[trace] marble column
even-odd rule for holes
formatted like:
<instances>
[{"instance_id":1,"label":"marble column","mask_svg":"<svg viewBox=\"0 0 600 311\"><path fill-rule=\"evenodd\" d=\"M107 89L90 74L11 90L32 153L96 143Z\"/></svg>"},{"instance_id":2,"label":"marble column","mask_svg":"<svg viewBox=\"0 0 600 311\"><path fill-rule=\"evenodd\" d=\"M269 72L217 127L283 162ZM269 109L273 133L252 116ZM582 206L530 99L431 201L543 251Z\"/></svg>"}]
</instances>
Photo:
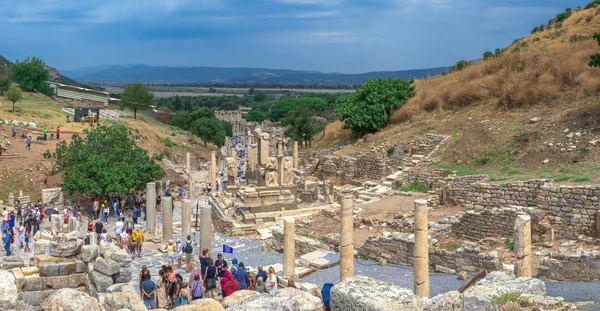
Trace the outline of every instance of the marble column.
<instances>
[{"instance_id":1,"label":"marble column","mask_svg":"<svg viewBox=\"0 0 600 311\"><path fill-rule=\"evenodd\" d=\"M531 215L517 215L514 227L514 249L515 257L514 272L517 277L525 277L532 278L532 263L531 240Z\"/></svg>"},{"instance_id":2,"label":"marble column","mask_svg":"<svg viewBox=\"0 0 600 311\"><path fill-rule=\"evenodd\" d=\"M90 245L95 246L99 245L98 244L98 234L94 231L90 233Z\"/></svg>"},{"instance_id":3,"label":"marble column","mask_svg":"<svg viewBox=\"0 0 600 311\"><path fill-rule=\"evenodd\" d=\"M79 221L74 217L69 217L68 226L68 232L70 232L75 231L79 229Z\"/></svg>"},{"instance_id":4,"label":"marble column","mask_svg":"<svg viewBox=\"0 0 600 311\"><path fill-rule=\"evenodd\" d=\"M59 193L58 202L59 204L64 205L64 194L61 190Z\"/></svg>"},{"instance_id":5,"label":"marble column","mask_svg":"<svg viewBox=\"0 0 600 311\"><path fill-rule=\"evenodd\" d=\"M191 167L190 164L190 153L188 152L187 151L186 155L185 170L188 171L189 171Z\"/></svg>"},{"instance_id":6,"label":"marble column","mask_svg":"<svg viewBox=\"0 0 600 311\"><path fill-rule=\"evenodd\" d=\"M152 182L147 183L146 196L146 232L155 232L156 216L156 203L157 199L156 188L156 183Z\"/></svg>"},{"instance_id":7,"label":"marble column","mask_svg":"<svg viewBox=\"0 0 600 311\"><path fill-rule=\"evenodd\" d=\"M354 276L354 260L353 237L353 202L351 197L343 197L341 203L341 210L340 217L341 223L340 246L340 282L344 281L347 278Z\"/></svg>"},{"instance_id":8,"label":"marble column","mask_svg":"<svg viewBox=\"0 0 600 311\"><path fill-rule=\"evenodd\" d=\"M422 199L414 201L414 264L414 294L421 297L429 298L429 258L428 235L428 224L427 201Z\"/></svg>"},{"instance_id":9,"label":"marble column","mask_svg":"<svg viewBox=\"0 0 600 311\"><path fill-rule=\"evenodd\" d=\"M284 234L283 265L283 277L286 278L293 277L295 274L295 220L291 217L284 217Z\"/></svg>"},{"instance_id":10,"label":"marble column","mask_svg":"<svg viewBox=\"0 0 600 311\"><path fill-rule=\"evenodd\" d=\"M168 196L163 196L161 201L162 205L162 217L163 215L162 224L162 230L163 242L167 242L173 238L173 206L172 197Z\"/></svg>"},{"instance_id":11,"label":"marble column","mask_svg":"<svg viewBox=\"0 0 600 311\"><path fill-rule=\"evenodd\" d=\"M200 227L201 235L201 250L206 249L211 249L212 233L212 209L211 205L201 206L201 223Z\"/></svg>"},{"instance_id":12,"label":"marble column","mask_svg":"<svg viewBox=\"0 0 600 311\"><path fill-rule=\"evenodd\" d=\"M284 167L283 163L284 159L282 145L282 139L278 139L277 142L277 182L279 186L283 186L284 184Z\"/></svg>"},{"instance_id":13,"label":"marble column","mask_svg":"<svg viewBox=\"0 0 600 311\"><path fill-rule=\"evenodd\" d=\"M187 240L187 236L190 234L191 230L191 220L192 216L191 213L192 209L192 205L191 201L187 200L184 200L182 204L181 215L181 223L182 241L186 241Z\"/></svg>"},{"instance_id":14,"label":"marble column","mask_svg":"<svg viewBox=\"0 0 600 311\"><path fill-rule=\"evenodd\" d=\"M216 178L217 167L216 158L216 152L212 150L211 155L211 163L209 172L210 176L211 191L212 193L216 193L217 191Z\"/></svg>"},{"instance_id":15,"label":"marble column","mask_svg":"<svg viewBox=\"0 0 600 311\"><path fill-rule=\"evenodd\" d=\"M293 167L294 169L298 169L299 167L299 156L298 147L298 143L297 141L293 141Z\"/></svg>"}]
</instances>

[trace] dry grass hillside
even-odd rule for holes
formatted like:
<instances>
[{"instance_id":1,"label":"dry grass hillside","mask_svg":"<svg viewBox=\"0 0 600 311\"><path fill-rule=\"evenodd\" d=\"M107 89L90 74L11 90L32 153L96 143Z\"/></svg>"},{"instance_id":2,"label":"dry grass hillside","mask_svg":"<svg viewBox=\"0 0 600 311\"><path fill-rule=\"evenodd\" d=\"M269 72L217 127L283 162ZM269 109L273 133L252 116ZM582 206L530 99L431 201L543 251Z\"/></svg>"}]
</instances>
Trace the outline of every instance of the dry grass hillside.
<instances>
[{"instance_id":1,"label":"dry grass hillside","mask_svg":"<svg viewBox=\"0 0 600 311\"><path fill-rule=\"evenodd\" d=\"M600 5L586 9L574 9L566 19L559 23L556 18L539 30L519 40L502 50L502 55L471 64L462 70L416 82L416 96L393 114L390 125L376 133L368 135L362 142L351 145L347 149L354 150L366 148L369 144L387 141L405 143L415 136L430 132L450 136L448 143L436 156L432 166L451 169L459 174L488 173L495 180L538 178L549 178L562 183L600 182L600 68L588 67L589 55L600 52L600 46L591 36L600 30ZM338 125L339 130L328 132L326 138L342 140L348 139L350 133L344 133ZM331 146L333 141L321 141L318 146ZM343 149L338 154L346 153Z\"/></svg>"}]
</instances>

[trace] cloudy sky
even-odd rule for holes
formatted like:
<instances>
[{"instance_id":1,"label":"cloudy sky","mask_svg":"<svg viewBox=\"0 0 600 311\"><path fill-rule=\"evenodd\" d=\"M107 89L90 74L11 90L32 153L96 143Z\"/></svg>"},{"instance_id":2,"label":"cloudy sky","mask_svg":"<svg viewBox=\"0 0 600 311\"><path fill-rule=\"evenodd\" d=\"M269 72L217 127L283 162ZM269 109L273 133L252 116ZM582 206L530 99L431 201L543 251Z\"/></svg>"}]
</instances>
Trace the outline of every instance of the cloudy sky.
<instances>
[{"instance_id":1,"label":"cloudy sky","mask_svg":"<svg viewBox=\"0 0 600 311\"><path fill-rule=\"evenodd\" d=\"M62 69L72 69L99 65L138 64L180 66L262 67L352 73L371 71L425 68L450 65L461 59L477 59L484 51L506 46L515 39L527 35L533 27L545 23L564 8L587 4L590 0L0 0L0 54L13 61L30 56L39 56L52 66Z\"/></svg>"}]
</instances>

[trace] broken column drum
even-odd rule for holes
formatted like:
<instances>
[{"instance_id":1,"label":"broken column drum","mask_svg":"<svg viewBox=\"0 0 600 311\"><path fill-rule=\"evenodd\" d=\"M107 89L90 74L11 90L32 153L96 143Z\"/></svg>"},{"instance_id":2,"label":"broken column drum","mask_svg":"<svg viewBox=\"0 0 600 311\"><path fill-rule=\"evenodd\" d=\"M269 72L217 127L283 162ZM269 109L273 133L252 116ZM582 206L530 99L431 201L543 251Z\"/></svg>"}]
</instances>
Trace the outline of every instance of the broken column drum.
<instances>
[{"instance_id":1,"label":"broken column drum","mask_svg":"<svg viewBox=\"0 0 600 311\"><path fill-rule=\"evenodd\" d=\"M209 173L210 175L210 180L211 190L212 194L217 192L216 177L217 166L216 159L216 152L212 150L211 155L211 160Z\"/></svg>"},{"instance_id":2,"label":"broken column drum","mask_svg":"<svg viewBox=\"0 0 600 311\"><path fill-rule=\"evenodd\" d=\"M146 196L146 232L155 232L156 214L156 185L153 181L149 183L147 183Z\"/></svg>"},{"instance_id":3,"label":"broken column drum","mask_svg":"<svg viewBox=\"0 0 600 311\"><path fill-rule=\"evenodd\" d=\"M532 277L531 231L531 215L517 215L514 227L514 249L515 257L514 272L517 277Z\"/></svg>"},{"instance_id":4,"label":"broken column drum","mask_svg":"<svg viewBox=\"0 0 600 311\"><path fill-rule=\"evenodd\" d=\"M291 217L284 217L284 244L283 255L284 259L283 266L283 276L286 278L293 277L295 274L295 220Z\"/></svg>"},{"instance_id":5,"label":"broken column drum","mask_svg":"<svg viewBox=\"0 0 600 311\"><path fill-rule=\"evenodd\" d=\"M428 225L427 204L427 200L415 200L414 203L414 279L414 294L421 297L429 298L429 256L428 233Z\"/></svg>"},{"instance_id":6,"label":"broken column drum","mask_svg":"<svg viewBox=\"0 0 600 311\"><path fill-rule=\"evenodd\" d=\"M201 207L201 223L200 227L201 235L201 250L206 249L211 249L212 233L212 207L209 205Z\"/></svg>"},{"instance_id":7,"label":"broken column drum","mask_svg":"<svg viewBox=\"0 0 600 311\"><path fill-rule=\"evenodd\" d=\"M162 218L163 225L162 223L162 228L163 242L167 242L173 238L173 216L172 197L168 196L164 196L162 199L162 213L163 219Z\"/></svg>"}]
</instances>

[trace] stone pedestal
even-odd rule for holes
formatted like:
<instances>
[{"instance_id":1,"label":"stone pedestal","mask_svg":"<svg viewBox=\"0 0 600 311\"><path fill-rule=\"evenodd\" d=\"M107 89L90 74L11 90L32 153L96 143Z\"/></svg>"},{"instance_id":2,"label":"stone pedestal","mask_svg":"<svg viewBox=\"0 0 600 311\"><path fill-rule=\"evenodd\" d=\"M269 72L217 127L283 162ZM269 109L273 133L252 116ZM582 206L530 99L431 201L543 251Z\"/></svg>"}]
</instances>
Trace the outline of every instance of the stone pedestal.
<instances>
[{"instance_id":1,"label":"stone pedestal","mask_svg":"<svg viewBox=\"0 0 600 311\"><path fill-rule=\"evenodd\" d=\"M323 193L325 201L325 203L329 204L333 204L335 200L334 197L334 187L333 183L327 180L325 180L324 183L324 189Z\"/></svg>"},{"instance_id":2,"label":"stone pedestal","mask_svg":"<svg viewBox=\"0 0 600 311\"><path fill-rule=\"evenodd\" d=\"M295 220L291 217L284 217L284 235L283 264L283 277L286 278L293 277L295 274Z\"/></svg>"},{"instance_id":3,"label":"stone pedestal","mask_svg":"<svg viewBox=\"0 0 600 311\"><path fill-rule=\"evenodd\" d=\"M64 204L64 194L61 190L59 193L58 202L60 204Z\"/></svg>"},{"instance_id":4,"label":"stone pedestal","mask_svg":"<svg viewBox=\"0 0 600 311\"><path fill-rule=\"evenodd\" d=\"M146 196L146 232L155 232L156 228L155 229L156 219L156 203L157 199L156 194L156 185L153 181L149 183L147 183Z\"/></svg>"},{"instance_id":5,"label":"stone pedestal","mask_svg":"<svg viewBox=\"0 0 600 311\"><path fill-rule=\"evenodd\" d=\"M94 246L98 246L98 234L95 232L91 232L90 235L90 245ZM118 237L116 238L121 238L119 237Z\"/></svg>"},{"instance_id":6,"label":"stone pedestal","mask_svg":"<svg viewBox=\"0 0 600 311\"><path fill-rule=\"evenodd\" d=\"M190 234L191 230L191 219L192 217L191 213L192 205L191 201L187 200L186 200L182 203L181 218L182 241L186 241L187 240L187 236Z\"/></svg>"},{"instance_id":7,"label":"stone pedestal","mask_svg":"<svg viewBox=\"0 0 600 311\"><path fill-rule=\"evenodd\" d=\"M428 225L427 202L426 200L415 200L414 203L414 281L414 294L421 297L429 298L429 268L428 235Z\"/></svg>"},{"instance_id":8,"label":"stone pedestal","mask_svg":"<svg viewBox=\"0 0 600 311\"><path fill-rule=\"evenodd\" d=\"M517 277L532 277L531 230L531 217L528 215L517 215L514 227L514 249L515 257L514 272Z\"/></svg>"},{"instance_id":9,"label":"stone pedestal","mask_svg":"<svg viewBox=\"0 0 600 311\"><path fill-rule=\"evenodd\" d=\"M163 215L162 224L162 230L163 242L167 242L173 238L173 216L172 197L168 196L164 196L162 199L162 217Z\"/></svg>"},{"instance_id":10,"label":"stone pedestal","mask_svg":"<svg viewBox=\"0 0 600 311\"><path fill-rule=\"evenodd\" d=\"M8 205L12 207L13 205L14 207L15 201L15 197L13 193L11 191L8 196Z\"/></svg>"},{"instance_id":11,"label":"stone pedestal","mask_svg":"<svg viewBox=\"0 0 600 311\"><path fill-rule=\"evenodd\" d=\"M212 233L212 207L209 205L201 207L201 223L200 227L201 235L201 250L206 249L211 249Z\"/></svg>"},{"instance_id":12,"label":"stone pedestal","mask_svg":"<svg viewBox=\"0 0 600 311\"><path fill-rule=\"evenodd\" d=\"M352 208L353 202L351 197L343 197L341 203L341 210L340 217L341 223L340 246L340 282L344 281L347 278L354 276L354 260L353 237L353 214Z\"/></svg>"},{"instance_id":13,"label":"stone pedestal","mask_svg":"<svg viewBox=\"0 0 600 311\"><path fill-rule=\"evenodd\" d=\"M217 192L216 175L217 169L216 156L216 152L212 150L211 155L211 162L209 171L210 177L211 190L212 194Z\"/></svg>"},{"instance_id":14,"label":"stone pedestal","mask_svg":"<svg viewBox=\"0 0 600 311\"><path fill-rule=\"evenodd\" d=\"M51 232L55 237L58 233L62 233L62 226L64 222L63 223L62 215L60 214L54 214L50 216L51 218Z\"/></svg>"},{"instance_id":15,"label":"stone pedestal","mask_svg":"<svg viewBox=\"0 0 600 311\"><path fill-rule=\"evenodd\" d=\"M71 232L79 229L79 221L74 217L69 217L68 230L68 232Z\"/></svg>"},{"instance_id":16,"label":"stone pedestal","mask_svg":"<svg viewBox=\"0 0 600 311\"><path fill-rule=\"evenodd\" d=\"M299 156L298 147L298 143L297 141L293 141L293 167L294 169L298 169L299 167Z\"/></svg>"}]
</instances>

